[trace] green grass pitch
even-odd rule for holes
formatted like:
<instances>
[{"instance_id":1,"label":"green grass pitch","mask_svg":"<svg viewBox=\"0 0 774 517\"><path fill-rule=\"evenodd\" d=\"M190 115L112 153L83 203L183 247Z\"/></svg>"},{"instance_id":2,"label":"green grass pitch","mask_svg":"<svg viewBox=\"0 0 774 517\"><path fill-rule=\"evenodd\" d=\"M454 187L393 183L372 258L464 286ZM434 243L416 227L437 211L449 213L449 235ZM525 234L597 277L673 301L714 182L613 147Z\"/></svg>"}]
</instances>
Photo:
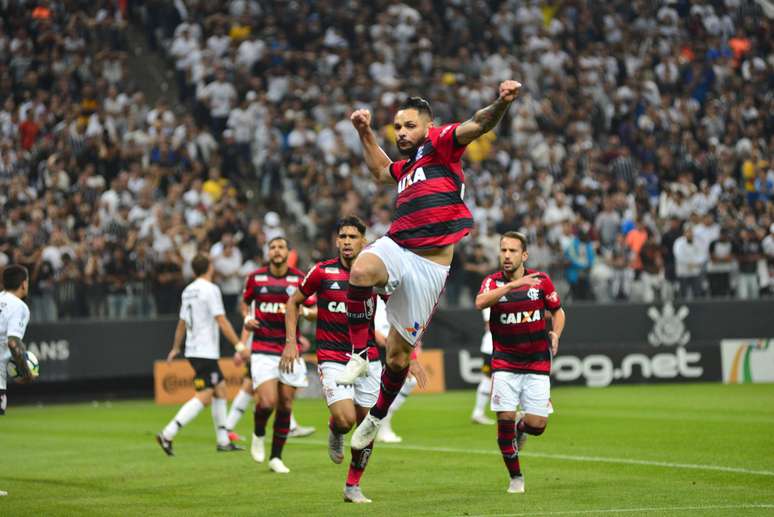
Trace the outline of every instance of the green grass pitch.
<instances>
[{"instance_id":1,"label":"green grass pitch","mask_svg":"<svg viewBox=\"0 0 774 517\"><path fill-rule=\"evenodd\" d=\"M603 389L557 388L552 392L556 410L543 437L531 437L522 455L527 494L506 495L507 475L496 445L496 428L470 425L469 415L474 396L472 392L412 396L395 419L394 429L405 438L403 445L377 445L362 482L363 491L375 501L369 506L346 504L340 499L347 465L331 464L325 447L327 411L321 400L298 400L295 416L304 424L319 428L313 437L290 440L282 457L292 472L286 476L270 473L265 464L255 464L247 453L216 453L209 409L176 437L174 458L165 457L153 437L173 415L177 407L158 407L149 401L26 407L11 406L0 422L0 489L10 493L0 499L1 516L106 515L133 516L255 515L278 516L369 516L640 515L727 516L774 515L774 385L702 385L621 386ZM250 435L253 418L246 416L239 425L239 434Z\"/></svg>"}]
</instances>

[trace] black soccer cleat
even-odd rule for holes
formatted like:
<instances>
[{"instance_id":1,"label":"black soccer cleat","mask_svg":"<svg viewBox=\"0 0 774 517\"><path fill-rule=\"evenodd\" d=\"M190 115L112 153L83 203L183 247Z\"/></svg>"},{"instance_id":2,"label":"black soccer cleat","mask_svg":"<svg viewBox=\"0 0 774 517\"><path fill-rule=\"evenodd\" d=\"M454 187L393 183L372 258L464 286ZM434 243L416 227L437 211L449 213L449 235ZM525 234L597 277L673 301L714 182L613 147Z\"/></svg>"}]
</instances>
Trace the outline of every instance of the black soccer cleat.
<instances>
[{"instance_id":1,"label":"black soccer cleat","mask_svg":"<svg viewBox=\"0 0 774 517\"><path fill-rule=\"evenodd\" d=\"M244 447L237 445L233 443L230 443L226 445L217 445L216 447L216 451L219 452L225 452L244 451L245 449Z\"/></svg>"},{"instance_id":2,"label":"black soccer cleat","mask_svg":"<svg viewBox=\"0 0 774 517\"><path fill-rule=\"evenodd\" d=\"M165 439L163 435L160 433L156 435L156 440L159 445L165 453L169 456L174 456L172 442L173 441Z\"/></svg>"}]
</instances>

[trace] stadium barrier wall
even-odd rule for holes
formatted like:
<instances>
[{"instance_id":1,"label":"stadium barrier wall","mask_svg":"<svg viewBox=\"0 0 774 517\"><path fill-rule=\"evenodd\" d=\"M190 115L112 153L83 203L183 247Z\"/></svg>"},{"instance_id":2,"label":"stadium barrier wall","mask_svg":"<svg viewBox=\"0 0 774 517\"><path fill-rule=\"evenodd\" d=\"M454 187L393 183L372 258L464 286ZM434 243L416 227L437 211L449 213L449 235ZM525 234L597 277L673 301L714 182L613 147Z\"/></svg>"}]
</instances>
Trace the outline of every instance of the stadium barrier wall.
<instances>
[{"instance_id":1,"label":"stadium barrier wall","mask_svg":"<svg viewBox=\"0 0 774 517\"><path fill-rule=\"evenodd\" d=\"M620 383L714 381L737 382L774 382L774 348L768 344L774 335L774 302L709 301L670 305L578 305L567 307L567 325L554 366L554 383L599 386ZM96 321L90 320L30 324L25 341L41 361L40 383L83 382L97 379L152 378L155 361L166 357L172 342L177 318L169 317L150 320ZM473 310L438 311L424 338L425 356L436 381L433 390L471 388L480 380L483 359L479 349L484 326L480 313ZM223 344L223 356L230 355L231 347Z\"/></svg>"}]
</instances>

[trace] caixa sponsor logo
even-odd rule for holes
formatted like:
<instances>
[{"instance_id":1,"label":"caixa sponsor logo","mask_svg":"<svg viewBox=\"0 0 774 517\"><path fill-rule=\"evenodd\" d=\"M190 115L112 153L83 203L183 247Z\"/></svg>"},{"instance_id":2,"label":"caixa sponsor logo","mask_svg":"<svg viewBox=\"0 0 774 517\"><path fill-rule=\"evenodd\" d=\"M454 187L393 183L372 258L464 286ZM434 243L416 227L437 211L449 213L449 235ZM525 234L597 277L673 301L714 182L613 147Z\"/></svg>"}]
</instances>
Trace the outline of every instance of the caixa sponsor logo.
<instances>
[{"instance_id":1,"label":"caixa sponsor logo","mask_svg":"<svg viewBox=\"0 0 774 517\"><path fill-rule=\"evenodd\" d=\"M30 342L26 344L28 350L32 352L41 362L48 361L66 361L70 356L70 352L69 341L64 339L59 340Z\"/></svg>"},{"instance_id":2,"label":"caixa sponsor logo","mask_svg":"<svg viewBox=\"0 0 774 517\"><path fill-rule=\"evenodd\" d=\"M660 379L693 378L700 378L704 372L703 367L699 366L701 359L701 352L689 352L681 346L675 353L661 353L651 356L641 353L636 353L625 355L617 366L612 358L605 354L593 354L582 358L570 355L561 355L555 358L552 367L552 375L558 382L573 382L583 378L587 386L594 387L605 387L616 381L645 381L652 378Z\"/></svg>"}]
</instances>

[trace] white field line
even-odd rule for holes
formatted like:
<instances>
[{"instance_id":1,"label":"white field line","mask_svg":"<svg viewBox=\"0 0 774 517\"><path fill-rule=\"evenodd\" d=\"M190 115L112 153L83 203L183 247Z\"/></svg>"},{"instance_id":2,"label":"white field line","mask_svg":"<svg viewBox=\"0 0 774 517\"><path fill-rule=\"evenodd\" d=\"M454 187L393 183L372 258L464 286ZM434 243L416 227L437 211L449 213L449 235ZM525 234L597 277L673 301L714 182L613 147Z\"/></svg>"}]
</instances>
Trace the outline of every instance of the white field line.
<instances>
[{"instance_id":1,"label":"white field line","mask_svg":"<svg viewBox=\"0 0 774 517\"><path fill-rule=\"evenodd\" d=\"M609 457L561 454L524 451L523 456L570 461L650 466L675 469L703 470L766 476L774 476L774 471L749 469L741 467L734 467L718 465L680 463ZM500 455L500 451L488 449L469 449L400 444L379 444L378 448L447 453L487 455ZM327 445L327 441L310 440L305 439L293 439L290 443L296 444Z\"/></svg>"},{"instance_id":2,"label":"white field line","mask_svg":"<svg viewBox=\"0 0 774 517\"><path fill-rule=\"evenodd\" d=\"M522 513L494 514L482 514L469 517L513 517L528 516L532 517L539 516L568 515L579 515L615 513L635 513L658 512L693 511L722 510L727 509L731 510L752 509L774 509L774 504L741 504L739 505L715 505L693 506L655 507L626 508L608 509L580 510L556 511L550 511L546 512L534 511Z\"/></svg>"}]
</instances>

